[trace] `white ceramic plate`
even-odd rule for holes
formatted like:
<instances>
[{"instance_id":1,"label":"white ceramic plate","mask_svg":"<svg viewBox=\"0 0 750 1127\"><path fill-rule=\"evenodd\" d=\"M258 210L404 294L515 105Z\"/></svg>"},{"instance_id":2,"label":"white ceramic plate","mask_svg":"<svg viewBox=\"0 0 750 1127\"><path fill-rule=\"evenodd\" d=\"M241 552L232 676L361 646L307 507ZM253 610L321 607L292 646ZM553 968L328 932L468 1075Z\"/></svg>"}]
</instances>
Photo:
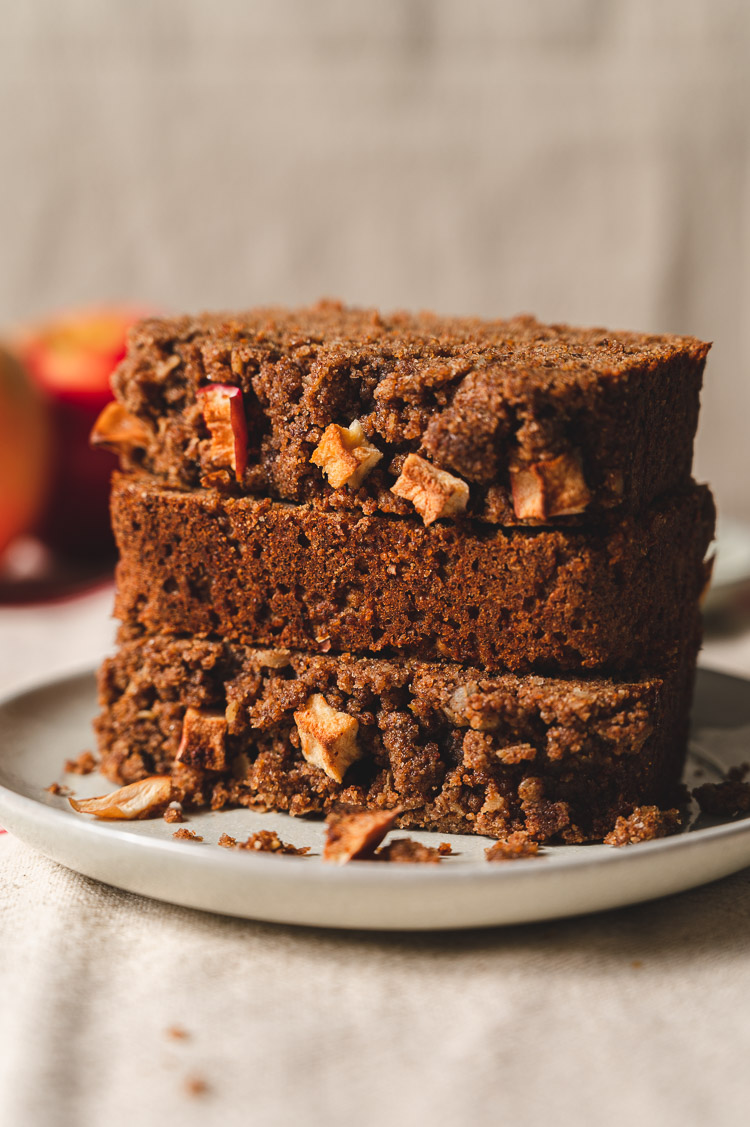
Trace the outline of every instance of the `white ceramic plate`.
<instances>
[{"instance_id":1,"label":"white ceramic plate","mask_svg":"<svg viewBox=\"0 0 750 1127\"><path fill-rule=\"evenodd\" d=\"M455 854L437 865L390 865L359 862L340 867L321 862L322 823L242 810L192 815L188 826L204 837L204 844L172 840L173 828L160 819L130 823L107 823L73 813L68 802L45 791L54 780L67 782L80 797L113 789L98 776L62 776L62 761L92 746L90 718L96 713L94 681L91 672L44 685L0 703L0 824L29 845L73 870L123 889L189 907L249 918L328 927L383 929L464 928L535 921L618 907L694 887L750 865L750 818L726 824L703 825L694 817L684 832L672 838L619 849L604 846L550 847L534 859L492 864L484 860L485 838L417 833L409 834L426 843L450 840ZM726 767L738 764L750 756L750 683L704 670L699 675L687 782L716 781ZM314 849L307 857L238 853L215 846L223 831L241 839L259 828L275 829L284 840Z\"/></svg>"},{"instance_id":2,"label":"white ceramic plate","mask_svg":"<svg viewBox=\"0 0 750 1127\"><path fill-rule=\"evenodd\" d=\"M712 578L705 604L707 609L715 610L725 605L742 588L750 582L750 527L745 523L719 515L717 522L716 536L712 550L716 552Z\"/></svg>"}]
</instances>

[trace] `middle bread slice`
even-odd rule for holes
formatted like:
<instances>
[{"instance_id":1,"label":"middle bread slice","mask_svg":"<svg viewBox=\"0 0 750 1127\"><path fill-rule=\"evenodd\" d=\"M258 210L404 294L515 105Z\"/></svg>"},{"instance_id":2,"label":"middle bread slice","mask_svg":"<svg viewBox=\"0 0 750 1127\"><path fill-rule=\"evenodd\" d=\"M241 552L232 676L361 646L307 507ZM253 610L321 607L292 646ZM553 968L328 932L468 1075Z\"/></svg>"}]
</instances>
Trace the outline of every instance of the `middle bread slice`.
<instances>
[{"instance_id":1,"label":"middle bread slice","mask_svg":"<svg viewBox=\"0 0 750 1127\"><path fill-rule=\"evenodd\" d=\"M227 498L210 491L185 492L160 485L148 476L116 474L113 483L111 516L120 553L115 616L150 633L167 632L320 653L399 654L426 660L445 660L516 672L625 671L664 667L684 648L685 618L691 618L705 579L704 557L713 534L714 511L709 489L695 484L658 501L637 517L611 515L592 528L506 529L465 522L426 526L409 518L331 511L249 497Z\"/></svg>"}]
</instances>

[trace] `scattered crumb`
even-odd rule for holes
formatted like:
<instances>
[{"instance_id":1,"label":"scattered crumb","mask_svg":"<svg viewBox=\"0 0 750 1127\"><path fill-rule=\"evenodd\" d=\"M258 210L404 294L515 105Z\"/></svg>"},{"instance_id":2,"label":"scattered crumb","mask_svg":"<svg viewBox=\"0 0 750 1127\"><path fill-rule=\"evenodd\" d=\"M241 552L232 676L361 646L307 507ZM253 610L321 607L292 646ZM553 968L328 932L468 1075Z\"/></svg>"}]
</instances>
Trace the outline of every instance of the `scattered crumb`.
<instances>
[{"instance_id":1,"label":"scattered crumb","mask_svg":"<svg viewBox=\"0 0 750 1127\"><path fill-rule=\"evenodd\" d=\"M631 965L632 969L641 969L643 965L642 960L636 959L637 960L632 960Z\"/></svg>"},{"instance_id":2,"label":"scattered crumb","mask_svg":"<svg viewBox=\"0 0 750 1127\"><path fill-rule=\"evenodd\" d=\"M658 806L644 806L635 808L629 816L619 816L612 831L604 837L604 843L617 847L658 839L676 832L682 823L678 809L661 810Z\"/></svg>"},{"instance_id":3,"label":"scattered crumb","mask_svg":"<svg viewBox=\"0 0 750 1127\"><path fill-rule=\"evenodd\" d=\"M209 1087L206 1081L201 1076L193 1076L187 1078L185 1082L185 1088L188 1095L194 1098L198 1098L204 1095L209 1091Z\"/></svg>"},{"instance_id":4,"label":"scattered crumb","mask_svg":"<svg viewBox=\"0 0 750 1127\"><path fill-rule=\"evenodd\" d=\"M382 847L376 852L374 859L395 863L439 863L442 857L451 853L451 846L447 843L442 843L437 847L426 846L410 838L401 838L394 840L387 845Z\"/></svg>"},{"instance_id":5,"label":"scattered crumb","mask_svg":"<svg viewBox=\"0 0 750 1127\"><path fill-rule=\"evenodd\" d=\"M485 856L488 861L495 862L509 861L536 856L540 853L538 842L530 840L526 833L519 830L510 834L506 839L497 841L491 846L485 849Z\"/></svg>"},{"instance_id":6,"label":"scattered crumb","mask_svg":"<svg viewBox=\"0 0 750 1127\"><path fill-rule=\"evenodd\" d=\"M66 774L87 775L93 772L98 765L98 761L90 750L85 750L77 758L65 760L64 766L64 770Z\"/></svg>"},{"instance_id":7,"label":"scattered crumb","mask_svg":"<svg viewBox=\"0 0 750 1127\"><path fill-rule=\"evenodd\" d=\"M47 792L53 795L64 797L68 797L76 793L66 785L54 782L46 788Z\"/></svg>"},{"instance_id":8,"label":"scattered crumb","mask_svg":"<svg viewBox=\"0 0 750 1127\"><path fill-rule=\"evenodd\" d=\"M170 1040L180 1041L189 1039L189 1035L187 1031L179 1026L175 1025L167 1028L166 1035Z\"/></svg>"},{"instance_id":9,"label":"scattered crumb","mask_svg":"<svg viewBox=\"0 0 750 1127\"><path fill-rule=\"evenodd\" d=\"M228 848L269 853L277 853L289 855L304 855L310 852L310 847L296 847L288 843L283 842L275 831L262 830L250 835L245 842L239 842L234 838L226 834L222 834L217 845Z\"/></svg>"},{"instance_id":10,"label":"scattered crumb","mask_svg":"<svg viewBox=\"0 0 750 1127\"><path fill-rule=\"evenodd\" d=\"M191 830L183 827L181 827L172 834L173 838L180 840L188 840L200 842L203 842L204 838Z\"/></svg>"},{"instance_id":11,"label":"scattered crumb","mask_svg":"<svg viewBox=\"0 0 750 1127\"><path fill-rule=\"evenodd\" d=\"M372 859L375 850L392 827L400 812L400 808L389 810L368 810L362 807L340 804L327 815L327 835L322 857L324 861L342 864L354 859Z\"/></svg>"},{"instance_id":12,"label":"scattered crumb","mask_svg":"<svg viewBox=\"0 0 750 1127\"><path fill-rule=\"evenodd\" d=\"M181 807L179 803L171 803L164 812L163 817L164 821L170 824L182 823L184 820Z\"/></svg>"},{"instance_id":13,"label":"scattered crumb","mask_svg":"<svg viewBox=\"0 0 750 1127\"><path fill-rule=\"evenodd\" d=\"M716 817L731 818L750 813L750 783L745 780L750 770L750 764L745 763L740 766L729 769L723 781L712 784L705 784L693 789L692 794L704 814Z\"/></svg>"},{"instance_id":14,"label":"scattered crumb","mask_svg":"<svg viewBox=\"0 0 750 1127\"><path fill-rule=\"evenodd\" d=\"M588 834L577 825L572 823L561 832L562 841L566 844L582 844L589 840Z\"/></svg>"}]
</instances>

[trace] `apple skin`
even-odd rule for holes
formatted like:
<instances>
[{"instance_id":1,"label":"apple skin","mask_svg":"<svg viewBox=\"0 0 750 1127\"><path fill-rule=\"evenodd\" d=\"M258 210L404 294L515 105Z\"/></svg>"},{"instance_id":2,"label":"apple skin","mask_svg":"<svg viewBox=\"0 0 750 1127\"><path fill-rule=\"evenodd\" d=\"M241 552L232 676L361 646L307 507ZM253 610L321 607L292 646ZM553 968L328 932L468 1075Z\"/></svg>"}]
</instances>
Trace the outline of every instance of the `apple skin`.
<instances>
[{"instance_id":1,"label":"apple skin","mask_svg":"<svg viewBox=\"0 0 750 1127\"><path fill-rule=\"evenodd\" d=\"M234 386L214 383L198 389L197 394L198 400L202 402L204 419L211 434L211 453L221 463L226 461L234 471L237 481L241 482L247 463L248 434L241 389Z\"/></svg>"},{"instance_id":2,"label":"apple skin","mask_svg":"<svg viewBox=\"0 0 750 1127\"><path fill-rule=\"evenodd\" d=\"M50 426L48 412L43 396L14 356L0 347L0 556L15 537L31 530L43 506L49 483L50 445Z\"/></svg>"},{"instance_id":3,"label":"apple skin","mask_svg":"<svg viewBox=\"0 0 750 1127\"><path fill-rule=\"evenodd\" d=\"M69 560L107 560L116 553L109 519L110 476L118 461L114 453L89 447L89 435L103 407L112 399L110 376L125 354L127 329L150 311L140 308L114 306L59 314L55 317L26 327L14 337L14 350L49 403L53 436L51 479L48 498L34 531L57 554Z\"/></svg>"}]
</instances>

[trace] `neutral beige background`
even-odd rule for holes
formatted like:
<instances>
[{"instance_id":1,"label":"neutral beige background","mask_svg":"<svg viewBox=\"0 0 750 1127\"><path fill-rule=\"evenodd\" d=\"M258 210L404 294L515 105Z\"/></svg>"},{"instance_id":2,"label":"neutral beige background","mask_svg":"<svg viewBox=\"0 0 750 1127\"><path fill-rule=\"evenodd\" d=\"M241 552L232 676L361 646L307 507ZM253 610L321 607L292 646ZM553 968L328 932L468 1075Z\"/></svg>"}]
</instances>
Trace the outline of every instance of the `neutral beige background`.
<instances>
[{"instance_id":1,"label":"neutral beige background","mask_svg":"<svg viewBox=\"0 0 750 1127\"><path fill-rule=\"evenodd\" d=\"M0 247L0 323L68 304L111 298L140 298L179 310L311 299L325 292L357 301L501 315L527 309L551 319L689 332L713 339L697 468L716 485L723 507L749 517L750 311L750 4L745 0L419 0L213 0L3 0L0 42Z\"/></svg>"}]
</instances>

